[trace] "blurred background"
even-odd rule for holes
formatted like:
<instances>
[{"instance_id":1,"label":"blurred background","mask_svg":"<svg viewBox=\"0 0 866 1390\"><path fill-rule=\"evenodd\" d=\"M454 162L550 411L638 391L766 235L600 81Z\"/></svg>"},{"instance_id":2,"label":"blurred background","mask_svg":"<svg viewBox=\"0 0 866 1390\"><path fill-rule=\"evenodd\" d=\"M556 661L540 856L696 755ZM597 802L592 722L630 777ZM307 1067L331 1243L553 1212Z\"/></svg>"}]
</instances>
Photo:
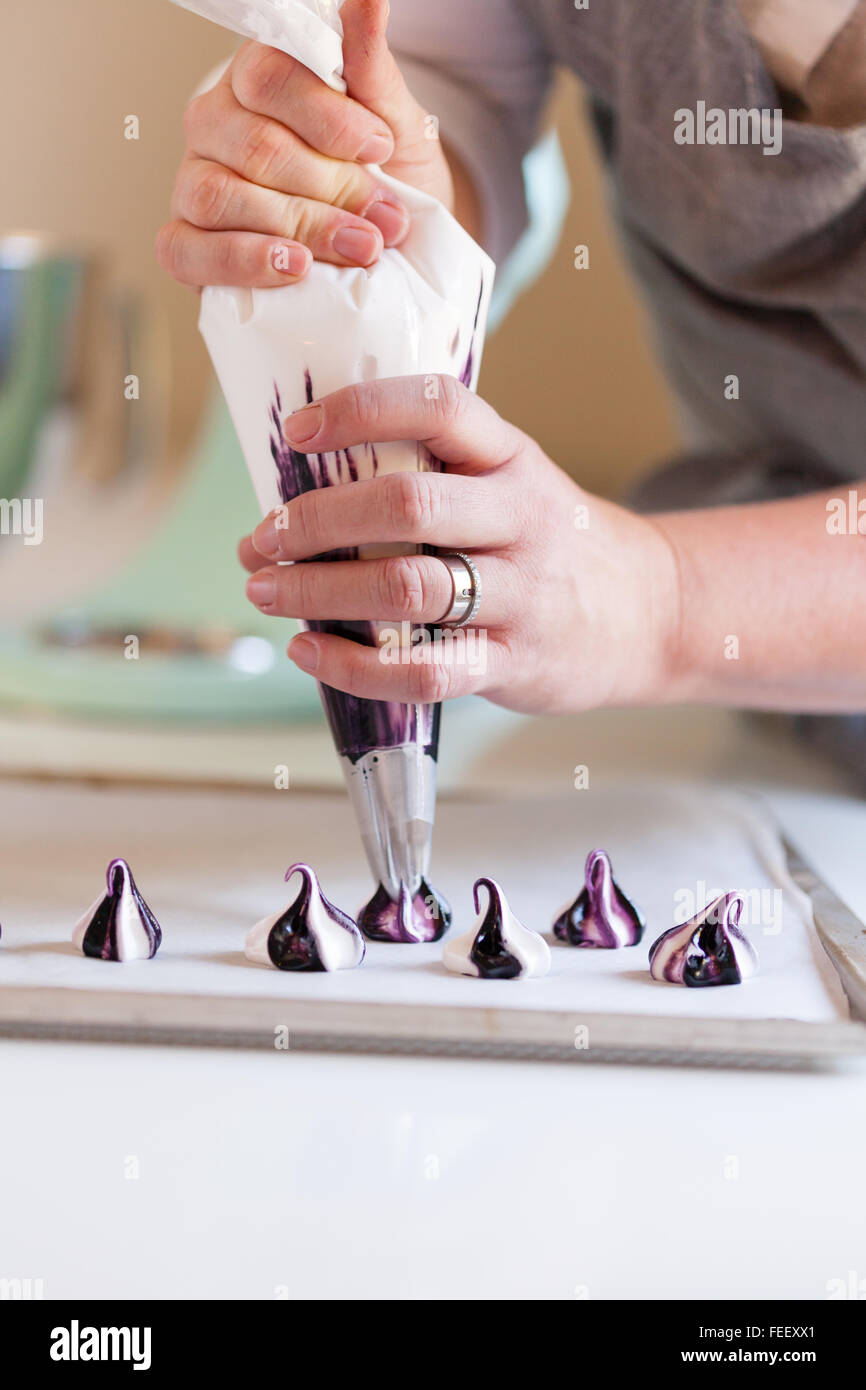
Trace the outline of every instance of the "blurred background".
<instances>
[{"instance_id":1,"label":"blurred background","mask_svg":"<svg viewBox=\"0 0 866 1390\"><path fill-rule=\"evenodd\" d=\"M0 193L0 499L42 499L41 540L36 544L36 518L7 509L0 521L0 704L5 762L60 772L106 761L141 775L192 759L204 725L232 724L254 739L250 726L319 720L315 688L284 659L288 625L259 617L246 601L234 543L258 519L253 495L196 326L197 297L165 277L153 261L153 237L167 213L173 177L182 152L182 110L201 77L234 49L233 35L159 0L44 0L37 14L29 0L5 0L0 65L4 176ZM572 195L560 237L540 278L515 302L488 342L480 391L589 489L613 496L677 445L672 410L604 208L603 190L577 86L561 78L548 118L558 130ZM590 270L574 270L574 247L590 248ZM218 775L233 776L229 759Z\"/></svg>"}]
</instances>

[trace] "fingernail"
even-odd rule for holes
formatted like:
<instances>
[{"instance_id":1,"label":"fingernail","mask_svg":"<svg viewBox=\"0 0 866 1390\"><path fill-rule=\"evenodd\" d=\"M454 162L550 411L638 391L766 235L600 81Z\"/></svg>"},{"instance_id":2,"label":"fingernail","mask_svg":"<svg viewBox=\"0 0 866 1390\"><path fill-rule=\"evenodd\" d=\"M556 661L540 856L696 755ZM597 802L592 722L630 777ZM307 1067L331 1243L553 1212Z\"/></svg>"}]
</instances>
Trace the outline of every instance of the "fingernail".
<instances>
[{"instance_id":1,"label":"fingernail","mask_svg":"<svg viewBox=\"0 0 866 1390\"><path fill-rule=\"evenodd\" d=\"M319 651L316 643L304 637L297 637L289 644L288 655L298 666L307 671L312 672L318 667L319 659Z\"/></svg>"},{"instance_id":2,"label":"fingernail","mask_svg":"<svg viewBox=\"0 0 866 1390\"><path fill-rule=\"evenodd\" d=\"M391 198L377 198L367 209L363 215L365 219L373 223L381 232L386 246L391 246L402 240L409 226L409 212L399 200Z\"/></svg>"},{"instance_id":3,"label":"fingernail","mask_svg":"<svg viewBox=\"0 0 866 1390\"><path fill-rule=\"evenodd\" d=\"M275 518L269 515L253 532L252 540L255 548L260 554L268 558L278 558L280 551L280 540Z\"/></svg>"},{"instance_id":4,"label":"fingernail","mask_svg":"<svg viewBox=\"0 0 866 1390\"><path fill-rule=\"evenodd\" d=\"M360 228L343 226L336 233L333 240L333 246L336 253L346 259L363 266L369 265L378 255L381 248L380 237L373 231Z\"/></svg>"},{"instance_id":5,"label":"fingernail","mask_svg":"<svg viewBox=\"0 0 866 1390\"><path fill-rule=\"evenodd\" d=\"M264 571L252 576L248 581L246 587L246 595L257 607L271 607L275 600L277 587L275 575L271 572Z\"/></svg>"},{"instance_id":6,"label":"fingernail","mask_svg":"<svg viewBox=\"0 0 866 1390\"><path fill-rule=\"evenodd\" d=\"M323 422L323 407L317 403L303 408L289 416L284 422L283 429L288 441L294 443L306 443L319 433Z\"/></svg>"},{"instance_id":7,"label":"fingernail","mask_svg":"<svg viewBox=\"0 0 866 1390\"><path fill-rule=\"evenodd\" d=\"M358 162L375 164L386 163L390 158L394 149L394 143L392 137L384 133L374 133L367 138L358 153Z\"/></svg>"},{"instance_id":8,"label":"fingernail","mask_svg":"<svg viewBox=\"0 0 866 1390\"><path fill-rule=\"evenodd\" d=\"M290 246L281 244L274 247L272 253L272 265L275 270L288 275L299 277L305 274L310 260L310 253L303 246Z\"/></svg>"}]
</instances>

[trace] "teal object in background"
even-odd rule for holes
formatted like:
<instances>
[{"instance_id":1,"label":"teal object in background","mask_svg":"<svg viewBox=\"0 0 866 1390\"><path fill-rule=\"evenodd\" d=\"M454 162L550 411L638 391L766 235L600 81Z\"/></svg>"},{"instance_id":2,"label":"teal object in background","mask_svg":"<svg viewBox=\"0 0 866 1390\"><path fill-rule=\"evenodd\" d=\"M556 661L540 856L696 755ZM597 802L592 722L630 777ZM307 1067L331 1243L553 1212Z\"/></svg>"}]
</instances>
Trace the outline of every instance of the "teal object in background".
<instances>
[{"instance_id":1,"label":"teal object in background","mask_svg":"<svg viewBox=\"0 0 866 1390\"><path fill-rule=\"evenodd\" d=\"M526 228L508 257L497 268L488 324L488 335L501 325L514 303L541 274L554 255L561 236L570 198L570 188L567 170L556 130L551 128L525 156L522 165L528 220Z\"/></svg>"},{"instance_id":2,"label":"teal object in background","mask_svg":"<svg viewBox=\"0 0 866 1390\"><path fill-rule=\"evenodd\" d=\"M31 632L0 632L0 704L116 718L247 721L307 719L321 714L316 682L291 664L284 650L298 625L259 614L244 596L244 572L236 556L237 541L259 521L257 505L223 399L215 393L185 481L166 519L128 565L98 593L69 610L58 609ZM167 652L148 648L147 631L156 628L176 633L225 631L229 635L219 652ZM74 634L98 629L113 633L110 647L74 646ZM124 657L124 637L140 637L138 660ZM45 640L41 633L56 630L66 635L67 645Z\"/></svg>"},{"instance_id":3,"label":"teal object in background","mask_svg":"<svg viewBox=\"0 0 866 1390\"><path fill-rule=\"evenodd\" d=\"M259 614L244 596L245 573L236 555L237 542L261 520L254 494L222 396L214 390L197 443L187 466L187 477L160 528L125 570L113 577L106 589L77 609L87 619L106 626L138 622L185 629L231 627L277 639L287 642L295 625Z\"/></svg>"},{"instance_id":4,"label":"teal object in background","mask_svg":"<svg viewBox=\"0 0 866 1390\"><path fill-rule=\"evenodd\" d=\"M63 331L82 292L83 266L74 259L30 260L29 239L21 238L20 262L0 250L0 446L0 495L9 498L19 495L29 470L44 411L56 392L64 347ZM3 244L11 247L13 238Z\"/></svg>"},{"instance_id":5,"label":"teal object in background","mask_svg":"<svg viewBox=\"0 0 866 1390\"><path fill-rule=\"evenodd\" d=\"M257 505L230 418L221 395L215 390L186 477L163 523L120 572L75 609L57 608L34 630L0 630L0 706L35 708L104 719L252 723L323 718L316 683L287 660L285 649L297 625L260 615L244 597L244 574L236 557L236 543L259 519ZM0 295L0 331L4 302L24 312L23 333L14 345L16 357L0 355L0 492L14 496L25 475L42 415L56 387L58 338L50 326L64 320L81 290L74 262L35 265L19 300ZM523 161L530 224L505 264L498 268L490 321L498 327L513 303L539 273L557 245L568 200L568 181L555 132L549 133ZM147 631L156 629L176 634L224 631L233 635L221 651L185 654L148 648ZM110 646L74 646L75 632L111 633ZM129 634L141 638L138 660L125 659L123 638ZM67 645L44 640L45 630L65 633Z\"/></svg>"}]
</instances>

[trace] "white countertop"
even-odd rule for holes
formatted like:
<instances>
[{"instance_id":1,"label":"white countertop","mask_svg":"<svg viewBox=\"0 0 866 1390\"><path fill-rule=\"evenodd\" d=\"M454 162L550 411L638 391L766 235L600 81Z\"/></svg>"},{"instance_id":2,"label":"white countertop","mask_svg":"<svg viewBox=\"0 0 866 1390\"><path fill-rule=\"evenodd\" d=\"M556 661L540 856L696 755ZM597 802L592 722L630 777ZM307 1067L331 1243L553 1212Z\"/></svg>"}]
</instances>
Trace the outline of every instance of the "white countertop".
<instances>
[{"instance_id":1,"label":"white countertop","mask_svg":"<svg viewBox=\"0 0 866 1390\"><path fill-rule=\"evenodd\" d=\"M0 1103L5 1135L0 1154L0 1278L42 1279L45 1297L187 1298L478 1298L783 1297L824 1298L832 1280L866 1279L866 1214L861 1194L866 1148L866 1074L857 1064L811 1073L729 1071L118 1046L7 1040L0 1042ZM630 766L758 785L826 879L866 918L866 805L821 765L716 711L664 712L528 722L500 716L482 741L456 737L445 767L448 787L483 786L510 794L567 787L578 762L600 780Z\"/></svg>"},{"instance_id":2,"label":"white countertop","mask_svg":"<svg viewBox=\"0 0 866 1390\"><path fill-rule=\"evenodd\" d=\"M4 1276L44 1278L46 1297L272 1298L280 1287L305 1298L574 1298L584 1286L590 1297L823 1298L828 1280L864 1270L863 1132L866 1097L862 1073L807 1076L544 1064L104 1047L3 1044L0 1092L4 1122L0 1232ZM135 1159L140 1177L124 1177Z\"/></svg>"}]
</instances>

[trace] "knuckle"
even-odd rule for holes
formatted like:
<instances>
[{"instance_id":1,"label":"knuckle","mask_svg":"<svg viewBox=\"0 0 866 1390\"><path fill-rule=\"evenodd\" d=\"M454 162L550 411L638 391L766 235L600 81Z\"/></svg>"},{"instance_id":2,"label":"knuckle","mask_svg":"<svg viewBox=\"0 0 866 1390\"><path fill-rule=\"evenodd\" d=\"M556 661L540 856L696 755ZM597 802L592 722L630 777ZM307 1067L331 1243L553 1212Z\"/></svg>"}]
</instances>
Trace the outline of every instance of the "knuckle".
<instances>
[{"instance_id":1,"label":"knuckle","mask_svg":"<svg viewBox=\"0 0 866 1390\"><path fill-rule=\"evenodd\" d=\"M341 104L336 110L330 110L322 122L321 130L322 152L331 154L336 151L349 149L359 143L353 109L349 106Z\"/></svg>"},{"instance_id":2,"label":"knuckle","mask_svg":"<svg viewBox=\"0 0 866 1390\"><path fill-rule=\"evenodd\" d=\"M375 436L381 418L380 399L374 383L356 383L347 388L344 398L346 412L352 423L364 437Z\"/></svg>"},{"instance_id":3,"label":"knuckle","mask_svg":"<svg viewBox=\"0 0 866 1390\"><path fill-rule=\"evenodd\" d=\"M436 475L421 473L401 473L390 475L386 492L386 501L389 519L394 530L400 537L410 540L429 535L435 526L439 510L433 480Z\"/></svg>"},{"instance_id":4,"label":"knuckle","mask_svg":"<svg viewBox=\"0 0 866 1390\"><path fill-rule=\"evenodd\" d=\"M316 553L319 547L317 517L318 498L315 492L305 492L295 499L291 509L291 523L292 549L301 551L304 559Z\"/></svg>"},{"instance_id":5,"label":"knuckle","mask_svg":"<svg viewBox=\"0 0 866 1390\"><path fill-rule=\"evenodd\" d=\"M228 171L217 165L207 165L193 175L189 192L189 206L192 219L202 227L218 226L227 209L231 194L230 178Z\"/></svg>"},{"instance_id":6,"label":"knuckle","mask_svg":"<svg viewBox=\"0 0 866 1390\"><path fill-rule=\"evenodd\" d=\"M352 383L341 389L334 398L328 409L329 424L338 425L348 435L359 441L374 440L378 437L381 410L374 383ZM395 486L393 479L399 475L386 475L382 480L382 505L387 507L389 490Z\"/></svg>"},{"instance_id":7,"label":"knuckle","mask_svg":"<svg viewBox=\"0 0 866 1390\"><path fill-rule=\"evenodd\" d=\"M460 381L452 375L442 374L439 379L439 389L434 401L439 419L446 424L453 424L458 420L464 409L467 393L466 389Z\"/></svg>"},{"instance_id":8,"label":"knuckle","mask_svg":"<svg viewBox=\"0 0 866 1390\"><path fill-rule=\"evenodd\" d=\"M166 271L174 271L177 259L177 239L179 223L172 221L160 227L155 238L154 251L158 264Z\"/></svg>"},{"instance_id":9,"label":"knuckle","mask_svg":"<svg viewBox=\"0 0 866 1390\"><path fill-rule=\"evenodd\" d=\"M278 50L256 43L242 50L237 57L232 75L232 88L238 101L249 110L271 109L278 104L285 91L294 66L293 60Z\"/></svg>"},{"instance_id":10,"label":"knuckle","mask_svg":"<svg viewBox=\"0 0 866 1390\"><path fill-rule=\"evenodd\" d=\"M284 212L286 225L285 235L292 237L302 244L309 246L313 244L317 234L319 219L315 203L301 197L290 197L285 200Z\"/></svg>"},{"instance_id":11,"label":"knuckle","mask_svg":"<svg viewBox=\"0 0 866 1390\"><path fill-rule=\"evenodd\" d=\"M234 237L229 233L224 233L211 239L210 249L213 271L217 278L223 281L230 280L235 273L240 269L239 263L238 248Z\"/></svg>"},{"instance_id":12,"label":"knuckle","mask_svg":"<svg viewBox=\"0 0 866 1390\"><path fill-rule=\"evenodd\" d=\"M362 693L366 684L368 652L370 650L355 642L348 643L351 650L344 656L345 688L351 692Z\"/></svg>"},{"instance_id":13,"label":"knuckle","mask_svg":"<svg viewBox=\"0 0 866 1390\"><path fill-rule=\"evenodd\" d=\"M182 221L174 220L160 228L156 237L154 250L157 262L164 271L183 283L187 282L184 248L184 225Z\"/></svg>"},{"instance_id":14,"label":"knuckle","mask_svg":"<svg viewBox=\"0 0 866 1390\"><path fill-rule=\"evenodd\" d=\"M284 569L285 583L284 598L285 616L298 618L317 615L316 586L310 569L302 563L289 566Z\"/></svg>"},{"instance_id":15,"label":"knuckle","mask_svg":"<svg viewBox=\"0 0 866 1390\"><path fill-rule=\"evenodd\" d=\"M192 179L192 173L195 167L195 161L187 153L179 165L175 175L170 206L172 219L181 217L183 208L188 200L187 195Z\"/></svg>"},{"instance_id":16,"label":"knuckle","mask_svg":"<svg viewBox=\"0 0 866 1390\"><path fill-rule=\"evenodd\" d=\"M253 182L266 185L276 173L285 166L287 158L287 142L284 133L276 123L266 118L255 118L251 122L241 148L241 162L244 173Z\"/></svg>"},{"instance_id":17,"label":"knuckle","mask_svg":"<svg viewBox=\"0 0 866 1390\"><path fill-rule=\"evenodd\" d=\"M408 680L410 697L413 702L425 704L437 704L449 698L454 685L454 681L452 668L434 659L418 665L413 665L408 668Z\"/></svg>"},{"instance_id":18,"label":"knuckle","mask_svg":"<svg viewBox=\"0 0 866 1390\"><path fill-rule=\"evenodd\" d=\"M423 611L424 597L424 586L418 567L410 557L398 556L384 561L382 578L384 605L389 615L403 619L419 618Z\"/></svg>"},{"instance_id":19,"label":"knuckle","mask_svg":"<svg viewBox=\"0 0 866 1390\"><path fill-rule=\"evenodd\" d=\"M345 208L358 198L365 177L359 167L343 161L338 161L330 175L330 184L328 200L334 205Z\"/></svg>"},{"instance_id":20,"label":"knuckle","mask_svg":"<svg viewBox=\"0 0 866 1390\"><path fill-rule=\"evenodd\" d=\"M191 100L185 109L183 116L183 126L188 137L200 128L205 112L205 102L208 94L204 93L197 96Z\"/></svg>"}]
</instances>

